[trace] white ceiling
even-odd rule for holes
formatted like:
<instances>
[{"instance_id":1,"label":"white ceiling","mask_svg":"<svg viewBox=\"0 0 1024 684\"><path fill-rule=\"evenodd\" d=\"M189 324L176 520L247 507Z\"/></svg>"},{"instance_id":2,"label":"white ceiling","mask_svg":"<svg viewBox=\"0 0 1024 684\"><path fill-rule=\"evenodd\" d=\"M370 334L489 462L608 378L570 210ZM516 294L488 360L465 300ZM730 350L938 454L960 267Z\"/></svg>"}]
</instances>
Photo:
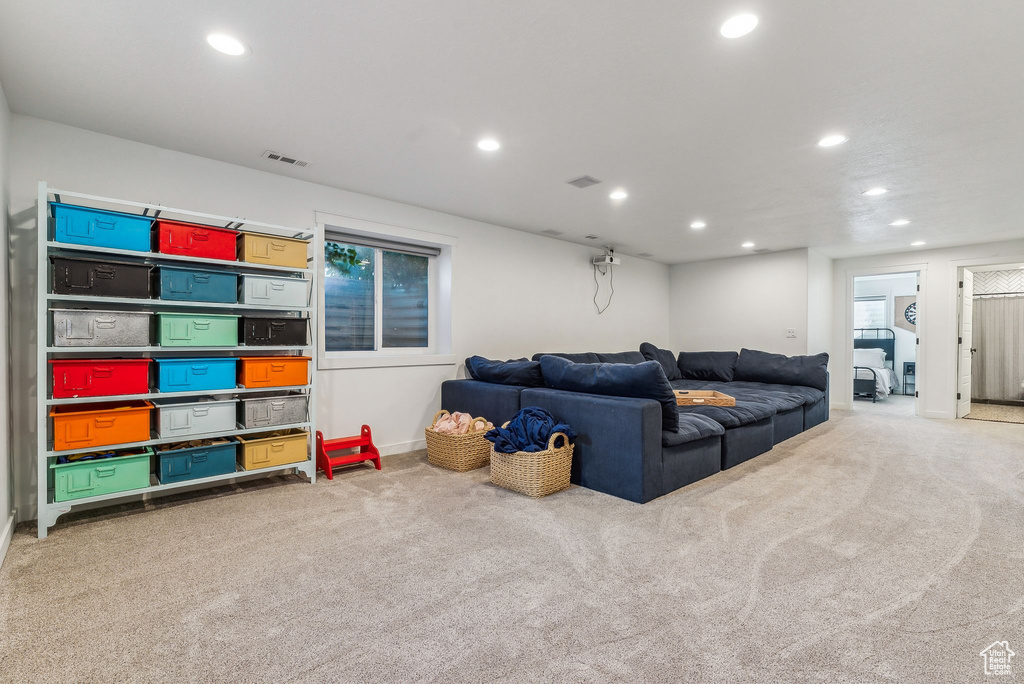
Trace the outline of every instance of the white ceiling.
<instances>
[{"instance_id":1,"label":"white ceiling","mask_svg":"<svg viewBox=\"0 0 1024 684\"><path fill-rule=\"evenodd\" d=\"M776 1L448 0L162 1L0 0L0 78L13 111L152 144L530 231L558 230L574 242L593 232L625 253L651 253L658 261L679 262L743 254L746 239L773 250L811 246L838 257L909 249L910 241L925 240L930 248L1024 236L1024 78L1023 3L1019 0L938 0ZM716 31L723 20L741 9L760 15L760 26L746 38L726 41ZM214 29L232 33L252 46L252 55L234 59L212 51L203 38ZM308 160L313 165L301 171L259 158L266 148ZM844 131L852 140L838 148L817 149L819 136ZM484 134L500 138L504 148L492 155L474 147ZM584 191L565 182L585 173L606 181ZM880 198L863 198L859 192L877 184L892 190ZM617 206L607 196L618 185L631 195ZM708 221L702 233L687 228L695 217ZM900 229L887 226L902 216L914 222Z\"/></svg>"}]
</instances>

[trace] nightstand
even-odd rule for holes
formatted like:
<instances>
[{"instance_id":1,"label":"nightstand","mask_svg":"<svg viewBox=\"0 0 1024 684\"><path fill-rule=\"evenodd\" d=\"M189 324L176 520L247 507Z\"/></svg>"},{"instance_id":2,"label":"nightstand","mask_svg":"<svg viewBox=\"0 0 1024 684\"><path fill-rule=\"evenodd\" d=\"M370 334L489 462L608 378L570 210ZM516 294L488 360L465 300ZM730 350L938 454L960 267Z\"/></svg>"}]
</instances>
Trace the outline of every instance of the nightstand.
<instances>
[{"instance_id":1,"label":"nightstand","mask_svg":"<svg viewBox=\"0 0 1024 684\"><path fill-rule=\"evenodd\" d=\"M903 395L911 395L915 393L907 389L912 388L916 390L916 362L903 362Z\"/></svg>"}]
</instances>

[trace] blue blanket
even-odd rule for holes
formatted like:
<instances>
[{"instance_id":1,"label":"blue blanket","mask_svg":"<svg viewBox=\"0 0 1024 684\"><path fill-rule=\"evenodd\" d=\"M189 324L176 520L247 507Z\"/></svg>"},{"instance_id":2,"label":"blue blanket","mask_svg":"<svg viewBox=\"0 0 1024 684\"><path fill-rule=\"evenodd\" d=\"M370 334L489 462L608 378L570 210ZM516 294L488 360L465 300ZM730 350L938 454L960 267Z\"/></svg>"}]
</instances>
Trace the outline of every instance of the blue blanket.
<instances>
[{"instance_id":1,"label":"blue blanket","mask_svg":"<svg viewBox=\"0 0 1024 684\"><path fill-rule=\"evenodd\" d=\"M519 411L509 422L507 427L495 428L486 433L485 438L492 442L497 453L513 453L518 451L531 452L539 452L547 449L550 436L559 432L564 433L572 443L577 433L565 423L556 423L555 419L545 410L535 407L528 407Z\"/></svg>"}]
</instances>

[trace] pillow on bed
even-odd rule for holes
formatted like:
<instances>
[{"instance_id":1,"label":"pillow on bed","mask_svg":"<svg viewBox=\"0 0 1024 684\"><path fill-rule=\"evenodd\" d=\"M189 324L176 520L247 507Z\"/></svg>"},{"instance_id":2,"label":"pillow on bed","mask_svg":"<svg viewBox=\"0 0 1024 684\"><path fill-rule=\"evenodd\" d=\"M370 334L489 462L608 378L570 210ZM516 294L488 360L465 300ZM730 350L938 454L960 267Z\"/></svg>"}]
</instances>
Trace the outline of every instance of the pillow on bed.
<instances>
[{"instance_id":1,"label":"pillow on bed","mask_svg":"<svg viewBox=\"0 0 1024 684\"><path fill-rule=\"evenodd\" d=\"M885 357L885 350L877 348L862 348L860 349L854 349L853 364L855 366L869 368L886 368Z\"/></svg>"}]
</instances>

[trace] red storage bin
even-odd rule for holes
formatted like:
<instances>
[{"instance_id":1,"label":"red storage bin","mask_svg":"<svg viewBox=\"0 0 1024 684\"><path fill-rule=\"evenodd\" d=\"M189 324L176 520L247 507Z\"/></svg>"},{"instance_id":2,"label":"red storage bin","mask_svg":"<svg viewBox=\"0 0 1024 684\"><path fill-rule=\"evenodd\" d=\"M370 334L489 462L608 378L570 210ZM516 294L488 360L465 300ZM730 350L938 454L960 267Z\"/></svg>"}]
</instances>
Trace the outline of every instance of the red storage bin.
<instances>
[{"instance_id":1,"label":"red storage bin","mask_svg":"<svg viewBox=\"0 0 1024 684\"><path fill-rule=\"evenodd\" d=\"M167 220L158 220L158 251L162 253L233 261L237 260L236 243L239 232L234 230Z\"/></svg>"},{"instance_id":2,"label":"red storage bin","mask_svg":"<svg viewBox=\"0 0 1024 684\"><path fill-rule=\"evenodd\" d=\"M149 392L149 366L151 359L60 359L51 361L53 382L52 398L66 398L143 394Z\"/></svg>"}]
</instances>

